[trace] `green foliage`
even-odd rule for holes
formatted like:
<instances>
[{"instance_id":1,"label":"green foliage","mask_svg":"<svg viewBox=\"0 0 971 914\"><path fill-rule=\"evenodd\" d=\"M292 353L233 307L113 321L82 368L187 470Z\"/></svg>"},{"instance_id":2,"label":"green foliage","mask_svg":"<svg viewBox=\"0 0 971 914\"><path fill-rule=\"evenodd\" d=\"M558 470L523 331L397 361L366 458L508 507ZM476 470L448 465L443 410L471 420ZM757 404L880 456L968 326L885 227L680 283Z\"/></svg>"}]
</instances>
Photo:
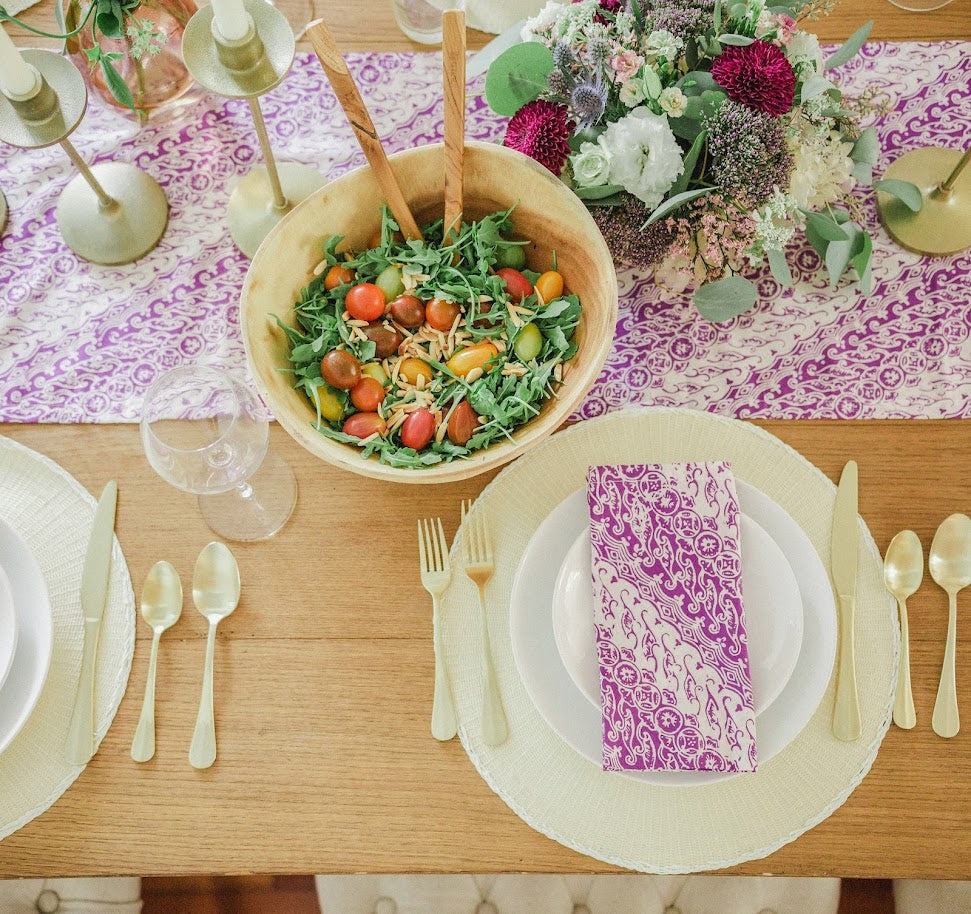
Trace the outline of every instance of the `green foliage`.
<instances>
[{"instance_id":1,"label":"green foliage","mask_svg":"<svg viewBox=\"0 0 971 914\"><path fill-rule=\"evenodd\" d=\"M702 285L694 294L693 298L696 308L703 317L715 323L725 322L753 307L757 297L756 286L750 281L738 276L731 276L720 280Z\"/></svg>"},{"instance_id":2,"label":"green foliage","mask_svg":"<svg viewBox=\"0 0 971 914\"><path fill-rule=\"evenodd\" d=\"M650 215L641 228L644 228L675 211L683 205L693 200L712 192L716 188L710 187L703 187L680 193L670 197L661 203Z\"/></svg>"},{"instance_id":3,"label":"green foliage","mask_svg":"<svg viewBox=\"0 0 971 914\"><path fill-rule=\"evenodd\" d=\"M840 66L846 63L855 56L862 47L868 37L874 23L872 20L854 32L844 44L825 61L824 69L829 70Z\"/></svg>"},{"instance_id":4,"label":"green foliage","mask_svg":"<svg viewBox=\"0 0 971 914\"><path fill-rule=\"evenodd\" d=\"M496 113L505 116L512 116L524 105L538 98L547 87L547 77L554 67L552 53L546 46L537 42L527 42L516 45L502 53L490 66L486 78L485 90L487 102Z\"/></svg>"},{"instance_id":5,"label":"green foliage","mask_svg":"<svg viewBox=\"0 0 971 914\"><path fill-rule=\"evenodd\" d=\"M896 179L882 179L872 183L874 189L890 194L900 200L913 212L920 212L923 202L921 191L912 183Z\"/></svg>"}]
</instances>

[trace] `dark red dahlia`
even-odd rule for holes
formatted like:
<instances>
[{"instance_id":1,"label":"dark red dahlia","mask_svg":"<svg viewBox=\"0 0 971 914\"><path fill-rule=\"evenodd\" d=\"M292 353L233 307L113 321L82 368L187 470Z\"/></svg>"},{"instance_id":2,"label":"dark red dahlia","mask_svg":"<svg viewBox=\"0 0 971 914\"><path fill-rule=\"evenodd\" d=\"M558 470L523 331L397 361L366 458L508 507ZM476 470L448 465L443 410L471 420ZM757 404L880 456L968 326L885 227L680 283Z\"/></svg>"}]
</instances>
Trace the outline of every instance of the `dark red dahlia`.
<instances>
[{"instance_id":1,"label":"dark red dahlia","mask_svg":"<svg viewBox=\"0 0 971 914\"><path fill-rule=\"evenodd\" d=\"M566 106L543 100L535 100L525 105L510 119L503 144L527 155L539 162L556 175L561 173L570 150L568 141L574 125L569 118Z\"/></svg>"},{"instance_id":2,"label":"dark red dahlia","mask_svg":"<svg viewBox=\"0 0 971 914\"><path fill-rule=\"evenodd\" d=\"M760 41L744 46L728 46L713 62L711 72L716 82L724 88L731 99L749 107L777 117L789 112L792 108L795 90L796 76L783 51L775 45Z\"/></svg>"}]
</instances>

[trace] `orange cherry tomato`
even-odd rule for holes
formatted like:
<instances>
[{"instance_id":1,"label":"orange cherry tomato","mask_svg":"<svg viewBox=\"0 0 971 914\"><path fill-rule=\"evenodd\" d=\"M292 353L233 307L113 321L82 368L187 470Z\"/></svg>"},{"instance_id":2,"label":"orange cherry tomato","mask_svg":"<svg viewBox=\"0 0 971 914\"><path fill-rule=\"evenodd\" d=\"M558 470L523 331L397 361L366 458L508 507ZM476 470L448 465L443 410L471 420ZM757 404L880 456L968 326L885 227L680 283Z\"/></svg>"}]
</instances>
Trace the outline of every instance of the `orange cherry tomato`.
<instances>
[{"instance_id":1,"label":"orange cherry tomato","mask_svg":"<svg viewBox=\"0 0 971 914\"><path fill-rule=\"evenodd\" d=\"M424 377L426 384L430 382L432 378L432 370L428 364L422 360L414 357L410 357L402 360L399 369L398 376L404 378L408 383L417 384L420 377Z\"/></svg>"},{"instance_id":2,"label":"orange cherry tomato","mask_svg":"<svg viewBox=\"0 0 971 914\"><path fill-rule=\"evenodd\" d=\"M455 353L446 363L446 367L454 374L463 378L475 368L481 368L485 371L489 370L488 362L498 354L498 348L491 343L484 341L462 349Z\"/></svg>"},{"instance_id":3,"label":"orange cherry tomato","mask_svg":"<svg viewBox=\"0 0 971 914\"><path fill-rule=\"evenodd\" d=\"M329 291L340 285L353 282L356 275L354 271L340 264L331 267L326 274L324 282L325 289Z\"/></svg>"},{"instance_id":4,"label":"orange cherry tomato","mask_svg":"<svg viewBox=\"0 0 971 914\"><path fill-rule=\"evenodd\" d=\"M405 328L412 329L420 327L425 321L426 308L424 303L414 295L403 294L394 299L390 306L390 312L392 319Z\"/></svg>"},{"instance_id":5,"label":"orange cherry tomato","mask_svg":"<svg viewBox=\"0 0 971 914\"><path fill-rule=\"evenodd\" d=\"M387 431L386 421L377 412L359 412L351 415L344 423L342 430L345 434L362 439L366 438L375 433L382 435Z\"/></svg>"},{"instance_id":6,"label":"orange cherry tomato","mask_svg":"<svg viewBox=\"0 0 971 914\"><path fill-rule=\"evenodd\" d=\"M460 312L460 308L457 303L435 298L426 305L425 319L432 328L444 332L449 331Z\"/></svg>"},{"instance_id":7,"label":"orange cherry tomato","mask_svg":"<svg viewBox=\"0 0 971 914\"><path fill-rule=\"evenodd\" d=\"M537 279L535 286L535 290L541 297L546 304L563 295L564 283L562 275L557 272L552 270L544 273Z\"/></svg>"},{"instance_id":8,"label":"orange cherry tomato","mask_svg":"<svg viewBox=\"0 0 971 914\"><path fill-rule=\"evenodd\" d=\"M386 306L386 297L384 291L377 285L370 283L360 283L350 288L346 294L344 303L346 309L352 318L360 320L373 321L383 316Z\"/></svg>"},{"instance_id":9,"label":"orange cherry tomato","mask_svg":"<svg viewBox=\"0 0 971 914\"><path fill-rule=\"evenodd\" d=\"M320 364L321 375L331 387L339 389L350 390L361 380L361 369L359 361L349 352L342 350L332 350L323 357Z\"/></svg>"},{"instance_id":10,"label":"orange cherry tomato","mask_svg":"<svg viewBox=\"0 0 971 914\"><path fill-rule=\"evenodd\" d=\"M464 399L455 409L450 416L447 427L448 438L454 445L465 446L471 438L478 427L478 421L479 417L468 402Z\"/></svg>"},{"instance_id":11,"label":"orange cherry tomato","mask_svg":"<svg viewBox=\"0 0 971 914\"><path fill-rule=\"evenodd\" d=\"M351 390L350 397L353 404L360 411L366 413L376 412L377 408L383 401L385 397L385 390L380 381L370 376L364 376Z\"/></svg>"},{"instance_id":12,"label":"orange cherry tomato","mask_svg":"<svg viewBox=\"0 0 971 914\"><path fill-rule=\"evenodd\" d=\"M515 302L520 302L524 298L532 294L533 289L532 285L526 277L517 270L508 267L497 270L497 274L501 279L508 295Z\"/></svg>"},{"instance_id":13,"label":"orange cherry tomato","mask_svg":"<svg viewBox=\"0 0 971 914\"><path fill-rule=\"evenodd\" d=\"M417 451L425 447L433 437L436 427L435 417L427 408L421 408L408 415L401 427L401 441L404 446L412 448Z\"/></svg>"}]
</instances>

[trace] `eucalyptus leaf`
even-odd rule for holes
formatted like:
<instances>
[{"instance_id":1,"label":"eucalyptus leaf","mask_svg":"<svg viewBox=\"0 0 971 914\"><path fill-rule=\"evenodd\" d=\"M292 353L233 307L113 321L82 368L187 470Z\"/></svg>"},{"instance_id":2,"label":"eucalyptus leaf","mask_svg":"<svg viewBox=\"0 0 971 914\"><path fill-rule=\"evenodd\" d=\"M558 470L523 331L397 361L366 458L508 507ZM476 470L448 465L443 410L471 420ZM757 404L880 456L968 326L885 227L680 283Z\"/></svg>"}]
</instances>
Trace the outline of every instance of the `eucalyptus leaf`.
<instances>
[{"instance_id":1,"label":"eucalyptus leaf","mask_svg":"<svg viewBox=\"0 0 971 914\"><path fill-rule=\"evenodd\" d=\"M865 163L871 165L875 165L878 159L880 146L876 130L872 127L868 127L863 131L855 142L850 153L850 158L856 163Z\"/></svg>"},{"instance_id":2,"label":"eucalyptus leaf","mask_svg":"<svg viewBox=\"0 0 971 914\"><path fill-rule=\"evenodd\" d=\"M821 213L802 210L807 219L807 227L812 226L815 232L825 240L833 242L848 240L848 236L841 226L831 216Z\"/></svg>"},{"instance_id":3,"label":"eucalyptus leaf","mask_svg":"<svg viewBox=\"0 0 971 914\"><path fill-rule=\"evenodd\" d=\"M673 212L685 204L712 192L715 188L705 187L683 192L669 198L660 204L650 215L643 225L642 229Z\"/></svg>"},{"instance_id":4,"label":"eucalyptus leaf","mask_svg":"<svg viewBox=\"0 0 971 914\"><path fill-rule=\"evenodd\" d=\"M615 184L605 184L593 187L575 187L574 192L577 197L583 200L599 200L603 198L609 197L623 190L623 185Z\"/></svg>"},{"instance_id":5,"label":"eucalyptus leaf","mask_svg":"<svg viewBox=\"0 0 971 914\"><path fill-rule=\"evenodd\" d=\"M805 235L807 240L818 255L825 260L826 251L830 243L830 241L820 235L809 222L805 227Z\"/></svg>"},{"instance_id":6,"label":"eucalyptus leaf","mask_svg":"<svg viewBox=\"0 0 971 914\"><path fill-rule=\"evenodd\" d=\"M873 166L865 162L858 162L853 164L852 173L854 178L860 183L868 186L872 184L873 178Z\"/></svg>"},{"instance_id":7,"label":"eucalyptus leaf","mask_svg":"<svg viewBox=\"0 0 971 914\"><path fill-rule=\"evenodd\" d=\"M922 209L923 198L920 190L912 183L896 179L882 179L873 182L874 189L885 192L897 198L913 212L918 212Z\"/></svg>"},{"instance_id":8,"label":"eucalyptus leaf","mask_svg":"<svg viewBox=\"0 0 971 914\"><path fill-rule=\"evenodd\" d=\"M835 288L855 254L859 253L858 246L862 246L862 241L859 240L863 233L861 229L853 223L846 224L847 240L831 241L826 251L825 262L829 276L831 286Z\"/></svg>"},{"instance_id":9,"label":"eucalyptus leaf","mask_svg":"<svg viewBox=\"0 0 971 914\"><path fill-rule=\"evenodd\" d=\"M745 36L733 33L728 33L719 35L718 41L723 45L740 46L746 46L754 43L755 39Z\"/></svg>"},{"instance_id":10,"label":"eucalyptus leaf","mask_svg":"<svg viewBox=\"0 0 971 914\"><path fill-rule=\"evenodd\" d=\"M800 97L802 102L806 101L824 94L829 91L837 88L830 80L818 75L813 75L802 84Z\"/></svg>"},{"instance_id":11,"label":"eucalyptus leaf","mask_svg":"<svg viewBox=\"0 0 971 914\"><path fill-rule=\"evenodd\" d=\"M708 320L718 323L727 321L753 307L757 298L757 289L751 281L738 276L731 276L715 282L702 285L694 294L693 299L698 312Z\"/></svg>"},{"instance_id":12,"label":"eucalyptus leaf","mask_svg":"<svg viewBox=\"0 0 971 914\"><path fill-rule=\"evenodd\" d=\"M869 233L864 231L860 235L859 250L855 252L851 259L852 264L860 278L862 293L869 295L872 289L872 254L873 248L872 239Z\"/></svg>"},{"instance_id":13,"label":"eucalyptus leaf","mask_svg":"<svg viewBox=\"0 0 971 914\"><path fill-rule=\"evenodd\" d=\"M874 23L872 20L855 31L844 44L825 61L824 70L836 68L846 63L854 57L862 47L868 37Z\"/></svg>"},{"instance_id":14,"label":"eucalyptus leaf","mask_svg":"<svg viewBox=\"0 0 971 914\"><path fill-rule=\"evenodd\" d=\"M486 79L485 91L487 102L496 113L505 116L512 116L524 105L538 98L547 88L547 77L554 68L552 53L549 48L538 42L525 42L507 49L490 65Z\"/></svg>"},{"instance_id":15,"label":"eucalyptus leaf","mask_svg":"<svg viewBox=\"0 0 971 914\"><path fill-rule=\"evenodd\" d=\"M100 63L106 84L114 97L122 104L133 110L134 110L134 99L130 89L109 59L102 57Z\"/></svg>"},{"instance_id":16,"label":"eucalyptus leaf","mask_svg":"<svg viewBox=\"0 0 971 914\"><path fill-rule=\"evenodd\" d=\"M789 288L793 287L793 277L784 250L779 248L771 248L766 252L769 264L773 277L783 286Z\"/></svg>"},{"instance_id":17,"label":"eucalyptus leaf","mask_svg":"<svg viewBox=\"0 0 971 914\"><path fill-rule=\"evenodd\" d=\"M650 99L655 99L660 96L662 89L660 79L652 67L648 66L644 68L642 77L646 95Z\"/></svg>"},{"instance_id":18,"label":"eucalyptus leaf","mask_svg":"<svg viewBox=\"0 0 971 914\"><path fill-rule=\"evenodd\" d=\"M682 193L686 188L693 174L698 159L706 141L707 135L706 131L702 131L697 136L688 151L683 160L684 170L671 189L671 193L675 195Z\"/></svg>"},{"instance_id":19,"label":"eucalyptus leaf","mask_svg":"<svg viewBox=\"0 0 971 914\"><path fill-rule=\"evenodd\" d=\"M713 15L713 29L716 34L720 32L722 21L722 0L715 0Z\"/></svg>"}]
</instances>

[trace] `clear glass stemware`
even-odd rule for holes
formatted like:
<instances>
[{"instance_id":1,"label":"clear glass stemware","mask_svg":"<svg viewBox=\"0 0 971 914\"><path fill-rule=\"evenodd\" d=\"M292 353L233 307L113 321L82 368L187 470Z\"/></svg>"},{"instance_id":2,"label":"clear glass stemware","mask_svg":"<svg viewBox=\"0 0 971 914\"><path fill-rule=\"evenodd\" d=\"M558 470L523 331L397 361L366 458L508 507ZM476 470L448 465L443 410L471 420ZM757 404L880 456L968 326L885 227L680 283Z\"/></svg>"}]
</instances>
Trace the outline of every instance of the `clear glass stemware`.
<instances>
[{"instance_id":1,"label":"clear glass stemware","mask_svg":"<svg viewBox=\"0 0 971 914\"><path fill-rule=\"evenodd\" d=\"M262 540L278 532L288 520L296 501L296 482L290 467L280 458L268 451L269 426L264 406L242 381L204 364L179 367L156 379L145 393L140 426L143 446L149 463L160 476L175 487L198 496L199 509L210 528L224 538L240 541Z\"/></svg>"}]
</instances>

